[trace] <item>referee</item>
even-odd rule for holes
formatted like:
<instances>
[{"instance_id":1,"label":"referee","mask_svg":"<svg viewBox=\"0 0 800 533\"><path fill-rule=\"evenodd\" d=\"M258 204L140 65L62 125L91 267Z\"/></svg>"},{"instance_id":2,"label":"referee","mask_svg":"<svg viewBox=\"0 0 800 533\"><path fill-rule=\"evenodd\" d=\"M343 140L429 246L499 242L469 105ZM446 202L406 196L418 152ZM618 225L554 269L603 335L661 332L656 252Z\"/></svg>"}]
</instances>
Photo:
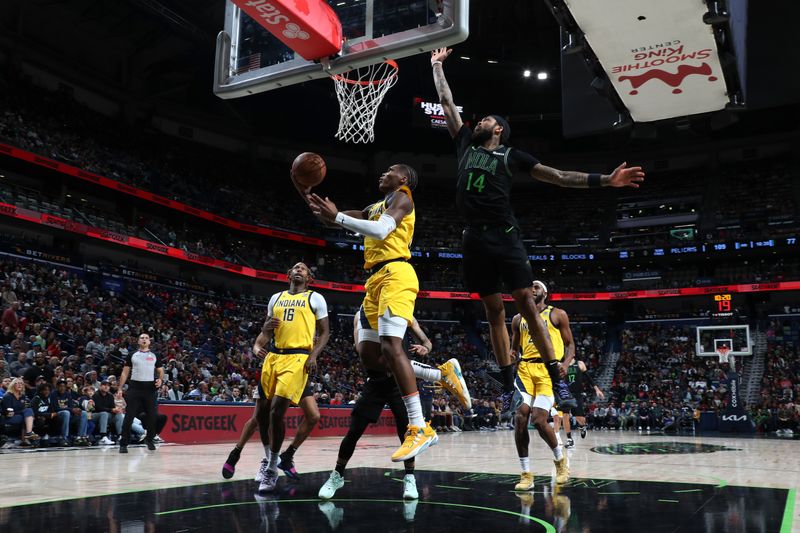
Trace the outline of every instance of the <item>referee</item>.
<instances>
[{"instance_id":1,"label":"referee","mask_svg":"<svg viewBox=\"0 0 800 533\"><path fill-rule=\"evenodd\" d=\"M157 397L157 390L161 386L164 371L162 364L158 357L149 350L151 341L149 334L143 332L138 339L139 350L127 356L120 378L117 398L121 399L123 395L123 388L130 375L129 389L126 400L126 410L120 442L119 453L128 453L127 446L130 439L131 427L134 419L138 413L145 412L144 425L146 432L146 445L149 450L155 450L154 437L156 433Z\"/></svg>"}]
</instances>

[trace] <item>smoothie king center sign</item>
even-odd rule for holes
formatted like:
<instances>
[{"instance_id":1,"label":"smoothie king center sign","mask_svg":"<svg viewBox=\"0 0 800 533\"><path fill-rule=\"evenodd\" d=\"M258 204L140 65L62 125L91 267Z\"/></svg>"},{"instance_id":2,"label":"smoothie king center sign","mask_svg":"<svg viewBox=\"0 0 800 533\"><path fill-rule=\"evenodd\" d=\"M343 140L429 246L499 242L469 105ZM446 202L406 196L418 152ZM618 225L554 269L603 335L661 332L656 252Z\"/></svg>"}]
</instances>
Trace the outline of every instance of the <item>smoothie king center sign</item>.
<instances>
[{"instance_id":1,"label":"smoothie king center sign","mask_svg":"<svg viewBox=\"0 0 800 533\"><path fill-rule=\"evenodd\" d=\"M692 0L673 0L666 2L655 0L568 0L570 9L622 101L636 122L646 122L720 110L724 108L728 100L725 84L711 27L702 22L702 17L706 9L703 2Z\"/></svg>"}]
</instances>

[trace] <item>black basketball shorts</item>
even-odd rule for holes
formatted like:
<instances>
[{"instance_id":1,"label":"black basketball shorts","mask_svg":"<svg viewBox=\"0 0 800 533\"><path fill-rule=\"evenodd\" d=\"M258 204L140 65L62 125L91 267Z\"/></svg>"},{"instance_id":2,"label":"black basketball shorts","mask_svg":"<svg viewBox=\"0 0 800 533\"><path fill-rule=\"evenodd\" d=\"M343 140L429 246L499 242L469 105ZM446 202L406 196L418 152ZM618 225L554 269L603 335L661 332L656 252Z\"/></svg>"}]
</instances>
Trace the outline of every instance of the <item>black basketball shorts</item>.
<instances>
[{"instance_id":1,"label":"black basketball shorts","mask_svg":"<svg viewBox=\"0 0 800 533\"><path fill-rule=\"evenodd\" d=\"M504 288L509 292L531 286L533 279L532 269L518 229L513 227L511 229L494 227L486 228L478 228L468 227L463 234L463 250L462 273L466 291L478 293L481 297L502 292Z\"/></svg>"},{"instance_id":2,"label":"black basketball shorts","mask_svg":"<svg viewBox=\"0 0 800 533\"><path fill-rule=\"evenodd\" d=\"M372 423L377 422L384 407L388 404L398 423L399 427L406 427L408 423L405 405L401 393L394 377L390 376L370 377L365 384L361 395L351 413L351 417L360 416Z\"/></svg>"}]
</instances>

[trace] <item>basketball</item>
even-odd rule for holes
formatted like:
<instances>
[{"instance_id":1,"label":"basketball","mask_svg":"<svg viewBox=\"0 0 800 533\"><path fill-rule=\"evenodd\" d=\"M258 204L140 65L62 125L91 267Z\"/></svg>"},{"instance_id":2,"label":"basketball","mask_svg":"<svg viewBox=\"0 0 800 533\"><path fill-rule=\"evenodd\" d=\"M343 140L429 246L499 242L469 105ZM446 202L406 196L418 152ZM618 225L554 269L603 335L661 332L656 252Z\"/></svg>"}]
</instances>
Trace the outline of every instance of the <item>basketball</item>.
<instances>
[{"instance_id":1,"label":"basketball","mask_svg":"<svg viewBox=\"0 0 800 533\"><path fill-rule=\"evenodd\" d=\"M297 156L293 162L291 170L291 175L298 185L302 187L314 187L320 184L326 176L326 165L324 159L318 154L310 152L304 152Z\"/></svg>"}]
</instances>

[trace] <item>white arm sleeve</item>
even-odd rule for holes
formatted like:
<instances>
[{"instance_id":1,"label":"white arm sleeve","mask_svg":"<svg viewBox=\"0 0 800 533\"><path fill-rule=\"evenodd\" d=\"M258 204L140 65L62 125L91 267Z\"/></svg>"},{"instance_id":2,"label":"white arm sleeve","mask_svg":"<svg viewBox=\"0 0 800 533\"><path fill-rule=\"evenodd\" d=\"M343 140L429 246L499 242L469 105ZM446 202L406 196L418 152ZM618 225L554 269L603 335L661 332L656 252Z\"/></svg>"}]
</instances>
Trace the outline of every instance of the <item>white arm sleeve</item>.
<instances>
[{"instance_id":1,"label":"white arm sleeve","mask_svg":"<svg viewBox=\"0 0 800 533\"><path fill-rule=\"evenodd\" d=\"M393 217L385 213L376 221L362 220L351 217L341 212L336 215L335 222L339 225L350 230L369 237L381 240L385 239L396 227L396 222Z\"/></svg>"},{"instance_id":2,"label":"white arm sleeve","mask_svg":"<svg viewBox=\"0 0 800 533\"><path fill-rule=\"evenodd\" d=\"M323 296L317 292L312 292L310 299L310 303L315 312L316 319L320 320L328 316L327 303Z\"/></svg>"},{"instance_id":3,"label":"white arm sleeve","mask_svg":"<svg viewBox=\"0 0 800 533\"><path fill-rule=\"evenodd\" d=\"M272 318L273 316L273 308L279 297L281 293L277 293L273 294L269 301L268 306L267 318Z\"/></svg>"}]
</instances>

